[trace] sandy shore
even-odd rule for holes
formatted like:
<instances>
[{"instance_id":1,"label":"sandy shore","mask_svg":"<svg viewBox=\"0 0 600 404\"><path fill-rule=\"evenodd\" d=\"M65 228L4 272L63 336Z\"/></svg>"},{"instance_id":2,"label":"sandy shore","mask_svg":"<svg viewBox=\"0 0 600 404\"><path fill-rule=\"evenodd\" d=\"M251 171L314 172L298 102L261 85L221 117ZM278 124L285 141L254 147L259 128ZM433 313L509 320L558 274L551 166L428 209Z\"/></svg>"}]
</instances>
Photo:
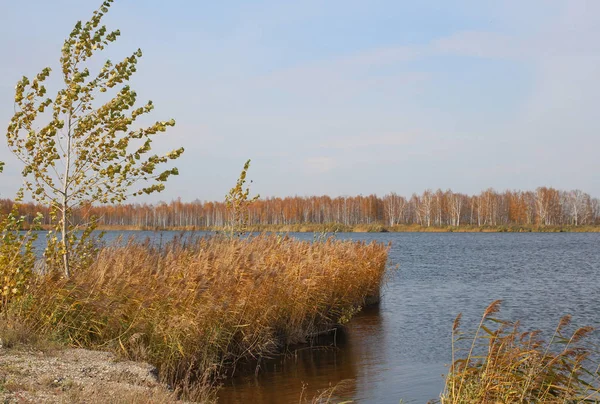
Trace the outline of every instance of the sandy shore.
<instances>
[{"instance_id":1,"label":"sandy shore","mask_svg":"<svg viewBox=\"0 0 600 404\"><path fill-rule=\"evenodd\" d=\"M156 369L150 364L127 361L117 361L112 353L79 349L68 349L43 352L25 348L0 348L0 401L6 403L159 403L176 402L174 394L158 381Z\"/></svg>"}]
</instances>

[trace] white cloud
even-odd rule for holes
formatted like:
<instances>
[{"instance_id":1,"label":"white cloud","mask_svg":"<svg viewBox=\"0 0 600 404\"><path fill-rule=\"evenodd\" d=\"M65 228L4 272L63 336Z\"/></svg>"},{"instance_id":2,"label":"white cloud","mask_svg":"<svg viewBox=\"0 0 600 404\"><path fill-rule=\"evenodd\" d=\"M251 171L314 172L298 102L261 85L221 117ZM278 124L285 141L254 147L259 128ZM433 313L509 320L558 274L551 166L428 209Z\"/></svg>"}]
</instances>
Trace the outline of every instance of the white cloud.
<instances>
[{"instance_id":1,"label":"white cloud","mask_svg":"<svg viewBox=\"0 0 600 404\"><path fill-rule=\"evenodd\" d=\"M432 51L437 53L473 57L499 59L520 58L525 54L527 45L523 43L523 39L492 32L478 31L465 31L456 33L446 37L438 39L431 44Z\"/></svg>"},{"instance_id":2,"label":"white cloud","mask_svg":"<svg viewBox=\"0 0 600 404\"><path fill-rule=\"evenodd\" d=\"M326 173L334 169L338 166L338 162L334 158L330 157L321 156L319 157L312 157L305 160L305 167L309 173Z\"/></svg>"},{"instance_id":3,"label":"white cloud","mask_svg":"<svg viewBox=\"0 0 600 404\"><path fill-rule=\"evenodd\" d=\"M357 150L381 146L387 147L400 146L404 146L415 143L417 136L412 134L390 134L376 135L363 134L356 136L340 136L330 139L319 146L321 148L328 149Z\"/></svg>"},{"instance_id":4,"label":"white cloud","mask_svg":"<svg viewBox=\"0 0 600 404\"><path fill-rule=\"evenodd\" d=\"M297 95L303 95L313 97L318 97L322 100L342 100L357 96L373 90L385 90L405 88L427 79L427 75L422 72L408 70L404 67L407 62L416 60L422 56L422 50L416 47L403 47L375 48L340 56L333 58L281 70L260 77L256 80L256 84L261 87L271 88Z\"/></svg>"}]
</instances>

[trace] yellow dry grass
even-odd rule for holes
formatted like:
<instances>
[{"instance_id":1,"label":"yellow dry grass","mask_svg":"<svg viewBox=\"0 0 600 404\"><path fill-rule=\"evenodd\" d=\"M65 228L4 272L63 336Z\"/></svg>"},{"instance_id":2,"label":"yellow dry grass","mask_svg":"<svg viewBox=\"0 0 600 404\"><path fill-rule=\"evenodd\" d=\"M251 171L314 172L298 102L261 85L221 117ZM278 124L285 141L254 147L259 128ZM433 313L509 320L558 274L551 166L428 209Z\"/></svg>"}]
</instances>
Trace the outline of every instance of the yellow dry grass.
<instances>
[{"instance_id":1,"label":"yellow dry grass","mask_svg":"<svg viewBox=\"0 0 600 404\"><path fill-rule=\"evenodd\" d=\"M585 337L594 330L590 327L581 327L569 333L565 331L570 322L570 317L566 316L561 319L550 341L546 342L542 340L538 331L530 332L521 332L518 323L509 323L492 317L499 309L501 301L495 301L486 309L474 336L468 337L460 332L460 314L455 320L453 330L452 364L447 375L445 389L441 397L442 404L476 403L557 403L598 402L600 398L600 374L595 366L591 371L585 368L592 366L590 356L598 353L594 346L586 342ZM457 347L463 339L471 340L470 347L460 353Z\"/></svg>"},{"instance_id":2,"label":"yellow dry grass","mask_svg":"<svg viewBox=\"0 0 600 404\"><path fill-rule=\"evenodd\" d=\"M330 239L307 242L275 235L260 235L246 239L219 237L192 239L179 239L162 246L131 241L102 248L93 265L77 272L68 280L55 273L38 277L31 286L28 295L12 311L36 332L76 346L115 350L128 359L147 361L157 366L164 381L185 386L211 383L233 370L239 361L274 355L283 345L304 342L308 336L322 332L343 323L371 296L378 295L385 275L388 246Z\"/></svg>"}]
</instances>

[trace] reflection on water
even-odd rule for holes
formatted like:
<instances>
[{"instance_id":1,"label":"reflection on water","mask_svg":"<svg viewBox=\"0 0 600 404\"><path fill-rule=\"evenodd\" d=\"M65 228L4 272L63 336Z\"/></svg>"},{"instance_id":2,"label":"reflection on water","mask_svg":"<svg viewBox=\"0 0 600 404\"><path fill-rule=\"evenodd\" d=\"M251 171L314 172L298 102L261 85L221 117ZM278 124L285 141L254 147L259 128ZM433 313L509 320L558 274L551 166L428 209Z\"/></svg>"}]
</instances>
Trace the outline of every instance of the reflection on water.
<instances>
[{"instance_id":1,"label":"reflection on water","mask_svg":"<svg viewBox=\"0 0 600 404\"><path fill-rule=\"evenodd\" d=\"M349 378L345 393L358 402L365 403L423 403L438 397L443 385L442 376L450 359L451 324L458 313L463 312L462 328L473 329L485 308L493 300L504 299L501 316L507 319L519 319L526 327L552 331L563 314L572 314L574 325L600 327L600 298L600 233L366 233L362 234L340 234L336 237L392 243L389 256L391 263L400 265L400 269L388 282L379 306L367 309L352 319L344 333L338 332L336 340L322 340L318 349L300 349L262 364L258 375L248 374L229 380L220 393L221 403L298 403L304 382L306 386L305 396L312 397L319 390ZM148 236L155 240L167 241L177 233L122 232L142 239ZM312 234L294 234L298 238L313 240ZM592 336L593 341L600 344L600 332L596 331ZM119 233L108 232L106 240L114 239Z\"/></svg>"},{"instance_id":2,"label":"reflection on water","mask_svg":"<svg viewBox=\"0 0 600 404\"><path fill-rule=\"evenodd\" d=\"M360 388L357 384L359 371L363 372L365 368L371 369L379 363L378 348L385 341L381 341L382 318L379 314L379 306L372 306L359 313L350 327L338 330L332 334L313 341L311 345L296 347L285 355L272 359L261 364L258 374L248 374L231 378L219 394L220 402L227 403L248 403L252 402L273 403L298 402L302 393L305 397L312 398L325 389L342 381L337 393L340 397L357 397L360 393ZM373 372L375 377L377 372Z\"/></svg>"}]
</instances>

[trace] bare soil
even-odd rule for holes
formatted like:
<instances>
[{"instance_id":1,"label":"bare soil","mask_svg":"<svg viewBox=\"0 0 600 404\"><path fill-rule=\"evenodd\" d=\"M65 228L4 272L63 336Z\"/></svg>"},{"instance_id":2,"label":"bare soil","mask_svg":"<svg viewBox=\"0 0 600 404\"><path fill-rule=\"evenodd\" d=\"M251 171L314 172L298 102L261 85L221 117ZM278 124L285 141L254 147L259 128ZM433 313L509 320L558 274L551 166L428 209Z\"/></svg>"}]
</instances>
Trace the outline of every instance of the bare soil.
<instances>
[{"instance_id":1,"label":"bare soil","mask_svg":"<svg viewBox=\"0 0 600 404\"><path fill-rule=\"evenodd\" d=\"M158 381L156 368L148 364L128 361L117 361L112 353L77 349L68 349L43 352L25 348L0 348L0 402L7 403L168 403L177 401L174 394Z\"/></svg>"}]
</instances>

